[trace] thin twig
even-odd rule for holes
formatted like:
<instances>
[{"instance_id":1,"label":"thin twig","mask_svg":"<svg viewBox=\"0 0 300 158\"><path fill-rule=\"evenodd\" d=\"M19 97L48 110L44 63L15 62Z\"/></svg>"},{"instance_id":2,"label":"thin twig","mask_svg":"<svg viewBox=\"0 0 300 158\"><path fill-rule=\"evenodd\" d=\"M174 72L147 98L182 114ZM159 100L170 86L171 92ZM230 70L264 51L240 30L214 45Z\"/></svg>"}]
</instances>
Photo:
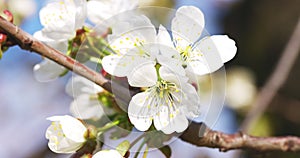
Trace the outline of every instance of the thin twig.
<instances>
[{"instance_id":1,"label":"thin twig","mask_svg":"<svg viewBox=\"0 0 300 158\"><path fill-rule=\"evenodd\" d=\"M246 149L258 151L285 151L283 152L291 151L296 152L300 151L300 138L292 136L276 137L258 137L250 136L241 132L234 134L227 134L206 128L204 135L200 136L198 131L200 130L201 124L192 122L188 129L179 137L183 140L190 143L200 147L204 147L217 148L221 151L225 152L226 151L236 149Z\"/></svg>"},{"instance_id":2,"label":"thin twig","mask_svg":"<svg viewBox=\"0 0 300 158\"><path fill-rule=\"evenodd\" d=\"M213 148L218 148L222 151L225 151L235 149L251 149L259 151L277 150L280 151L300 151L300 137L293 137L289 136L285 137L269 137L265 138L257 137L253 137L242 133L232 134L226 134L206 128L205 130L200 130L204 128L202 128L201 124L193 122L188 128L187 130L183 132L180 138L185 141L198 146L203 146ZM105 89L111 92L112 90L109 81L104 78L101 74L96 72L92 70L80 63L67 56L35 39L30 35L4 19L0 18L0 30L6 33L18 45L23 49L35 52L49 59L90 80L101 86ZM113 95L122 96L122 86ZM198 132L201 131L201 134Z\"/></svg>"},{"instance_id":3,"label":"thin twig","mask_svg":"<svg viewBox=\"0 0 300 158\"><path fill-rule=\"evenodd\" d=\"M297 25L289 41L286 46L278 63L274 71L269 78L266 83L261 90L253 106L253 107L247 115L244 121L241 126L241 130L245 131L246 133L250 129L252 124L256 122L258 119L264 112L276 94L277 92L282 86L285 82L288 77L291 70L296 60L299 53L300 45L300 17L297 24Z\"/></svg>"}]
</instances>

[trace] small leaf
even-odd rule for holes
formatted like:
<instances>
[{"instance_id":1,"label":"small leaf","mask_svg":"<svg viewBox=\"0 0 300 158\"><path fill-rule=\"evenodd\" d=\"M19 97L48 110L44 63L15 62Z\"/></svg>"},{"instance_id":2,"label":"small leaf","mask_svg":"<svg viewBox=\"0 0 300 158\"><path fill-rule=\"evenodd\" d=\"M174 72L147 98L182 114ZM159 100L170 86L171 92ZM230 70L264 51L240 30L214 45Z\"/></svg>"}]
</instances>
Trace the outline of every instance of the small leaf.
<instances>
[{"instance_id":1,"label":"small leaf","mask_svg":"<svg viewBox=\"0 0 300 158\"><path fill-rule=\"evenodd\" d=\"M115 140L128 136L130 133L130 131L124 130L115 130L115 131L111 133L110 138L110 139Z\"/></svg>"},{"instance_id":2,"label":"small leaf","mask_svg":"<svg viewBox=\"0 0 300 158\"><path fill-rule=\"evenodd\" d=\"M130 142L126 140L124 141L117 146L116 149L123 157L129 149L130 147Z\"/></svg>"},{"instance_id":3,"label":"small leaf","mask_svg":"<svg viewBox=\"0 0 300 158\"><path fill-rule=\"evenodd\" d=\"M168 145L166 146L165 146L161 148L158 149L167 157L165 158L170 158L171 156L171 149Z\"/></svg>"},{"instance_id":4,"label":"small leaf","mask_svg":"<svg viewBox=\"0 0 300 158\"><path fill-rule=\"evenodd\" d=\"M171 135L167 135L163 133L160 131L154 131L156 132L152 132L147 135L148 139L149 138L147 142L147 145L151 148L159 148L165 145L163 144L164 142L169 140L171 139Z\"/></svg>"}]
</instances>

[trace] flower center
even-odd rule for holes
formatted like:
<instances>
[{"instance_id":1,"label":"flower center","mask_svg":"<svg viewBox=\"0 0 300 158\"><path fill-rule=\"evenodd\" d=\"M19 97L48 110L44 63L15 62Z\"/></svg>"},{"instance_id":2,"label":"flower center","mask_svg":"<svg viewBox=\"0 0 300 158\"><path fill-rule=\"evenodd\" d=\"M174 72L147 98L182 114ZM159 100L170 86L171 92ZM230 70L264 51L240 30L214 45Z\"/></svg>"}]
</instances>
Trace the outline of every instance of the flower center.
<instances>
[{"instance_id":1,"label":"flower center","mask_svg":"<svg viewBox=\"0 0 300 158\"><path fill-rule=\"evenodd\" d=\"M187 47L183 49L184 48L178 48L179 51L181 56L182 60L185 61L189 60L190 56L191 56L192 48L191 46L187 46Z\"/></svg>"},{"instance_id":2,"label":"flower center","mask_svg":"<svg viewBox=\"0 0 300 158\"><path fill-rule=\"evenodd\" d=\"M166 81L162 79L159 79L156 84L156 85L153 86L148 88L146 91L150 93L149 98L145 98L149 101L148 108L161 106L166 105L170 108L168 109L176 110L177 108L175 104L176 103L180 102L180 99L176 96L173 94L180 92L180 91L176 84L171 82ZM148 100L149 99L151 100Z\"/></svg>"}]
</instances>

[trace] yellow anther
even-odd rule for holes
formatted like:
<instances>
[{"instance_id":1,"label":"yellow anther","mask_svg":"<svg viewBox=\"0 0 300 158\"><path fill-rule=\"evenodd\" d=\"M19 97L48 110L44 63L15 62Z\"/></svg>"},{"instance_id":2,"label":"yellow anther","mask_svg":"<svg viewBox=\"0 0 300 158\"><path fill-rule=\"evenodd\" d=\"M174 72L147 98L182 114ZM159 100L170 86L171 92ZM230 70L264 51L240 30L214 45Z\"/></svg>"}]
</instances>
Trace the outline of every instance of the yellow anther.
<instances>
[{"instance_id":1,"label":"yellow anther","mask_svg":"<svg viewBox=\"0 0 300 158\"><path fill-rule=\"evenodd\" d=\"M170 118L174 118L174 114L171 113L169 116Z\"/></svg>"}]
</instances>

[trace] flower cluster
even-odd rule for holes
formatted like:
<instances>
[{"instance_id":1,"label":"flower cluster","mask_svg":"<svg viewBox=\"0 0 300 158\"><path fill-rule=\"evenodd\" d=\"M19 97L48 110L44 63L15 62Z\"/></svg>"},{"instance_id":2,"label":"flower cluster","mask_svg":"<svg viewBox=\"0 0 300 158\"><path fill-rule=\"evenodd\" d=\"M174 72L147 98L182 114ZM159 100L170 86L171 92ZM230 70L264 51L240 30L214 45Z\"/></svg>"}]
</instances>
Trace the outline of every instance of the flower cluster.
<instances>
[{"instance_id":1,"label":"flower cluster","mask_svg":"<svg viewBox=\"0 0 300 158\"><path fill-rule=\"evenodd\" d=\"M144 91L135 95L131 100L128 109L128 114L131 122L138 130L147 131L153 122L157 130L161 130L167 134L184 131L188 125L188 118L194 118L200 115L200 101L195 88L190 84L193 75L201 75L213 72L218 69L226 62L232 59L236 52L235 42L225 35L209 36L199 40L204 26L204 18L203 14L198 8L190 6L186 6L178 9L175 16L172 21L172 39L166 29L161 25L157 33L154 26L147 17L138 15L131 18L129 23L127 19L126 31L122 32L120 27L123 27L123 21L119 21L112 30L113 34L109 36L108 40L116 54L104 57L102 62L104 70L114 76L123 77L127 77L130 86L143 88Z\"/></svg>"},{"instance_id":2,"label":"flower cluster","mask_svg":"<svg viewBox=\"0 0 300 158\"><path fill-rule=\"evenodd\" d=\"M68 49L68 40L75 37L76 30L82 27L86 18L86 0L61 0L59 1L50 3L40 10L40 21L43 27L43 29L34 33L34 37L52 47L64 53L66 53ZM57 78L67 70L59 65L47 59L44 60L44 61L34 66L35 77L40 81L49 81Z\"/></svg>"},{"instance_id":3,"label":"flower cluster","mask_svg":"<svg viewBox=\"0 0 300 158\"><path fill-rule=\"evenodd\" d=\"M148 17L136 12L119 17L109 26L105 21L117 14L137 7L138 1L134 0L129 1L119 0L115 1L109 0L60 0L48 4L40 12L40 21L44 28L33 35L52 47L74 58L74 54L84 56L84 60L78 62L83 62L101 64L96 67L107 74L107 79L116 78L119 82L128 83L130 87L138 90L130 99L126 114L113 98L114 96L96 84L80 76L73 76L66 86L66 92L75 99L70 106L70 112L73 116L55 116L48 118L52 123L46 133L46 137L49 141L48 145L51 150L58 153L71 153L84 151L83 154L90 154L95 153L96 145L89 145L97 142L95 137L99 137L109 129L117 125L124 127L130 132L134 126L138 131L146 131L150 129L154 129L165 134L180 133L187 129L190 120L201 116L201 104L196 87L194 85L198 76L208 74L216 71L235 56L237 49L235 42L226 35L203 36L205 23L204 15L198 8L191 6L184 6L178 9L171 22L171 27L168 31L162 24L157 29ZM36 77L42 81L52 80L64 74L66 69L45 58L42 63L36 65L34 69ZM93 155L94 158L101 157L123 157L126 153L115 150L102 150ZM108 35L98 37L90 27L92 23L109 29ZM87 43L83 47L84 53L77 53L72 42L81 44L85 39ZM84 125L81 120L86 120L98 123ZM113 122L107 122L108 117ZM89 146L92 150L85 150ZM126 145L126 149L132 145ZM125 124L130 121L131 125Z\"/></svg>"}]
</instances>

